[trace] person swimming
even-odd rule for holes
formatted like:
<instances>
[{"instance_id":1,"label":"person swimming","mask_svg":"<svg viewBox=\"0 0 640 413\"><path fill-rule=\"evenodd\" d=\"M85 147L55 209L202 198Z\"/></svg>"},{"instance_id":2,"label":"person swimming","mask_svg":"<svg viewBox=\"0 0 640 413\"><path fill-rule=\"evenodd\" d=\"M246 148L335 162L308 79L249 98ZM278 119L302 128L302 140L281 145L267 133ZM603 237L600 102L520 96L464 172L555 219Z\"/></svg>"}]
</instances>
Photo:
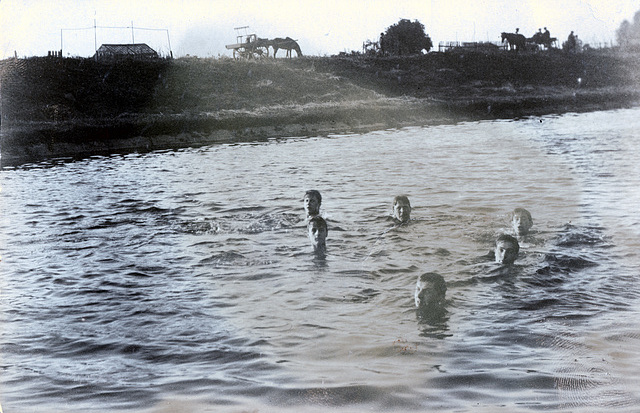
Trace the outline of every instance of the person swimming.
<instances>
[{"instance_id":1,"label":"person swimming","mask_svg":"<svg viewBox=\"0 0 640 413\"><path fill-rule=\"evenodd\" d=\"M514 230L517 236L527 235L533 224L532 216L529 211L523 208L516 208L511 214L511 223Z\"/></svg>"},{"instance_id":2,"label":"person swimming","mask_svg":"<svg viewBox=\"0 0 640 413\"><path fill-rule=\"evenodd\" d=\"M322 217L318 216L314 216L309 219L307 226L308 236L316 253L324 254L326 251L326 240L328 233L328 229L326 221Z\"/></svg>"},{"instance_id":3,"label":"person swimming","mask_svg":"<svg viewBox=\"0 0 640 413\"><path fill-rule=\"evenodd\" d=\"M519 245L517 239L510 235L502 234L496 239L495 246L494 256L495 262L505 265L509 265L513 264L516 259L518 255L519 249Z\"/></svg>"},{"instance_id":4,"label":"person swimming","mask_svg":"<svg viewBox=\"0 0 640 413\"><path fill-rule=\"evenodd\" d=\"M393 210L392 214L394 219L402 223L408 222L410 218L411 206L408 197L403 195L395 197L393 201Z\"/></svg>"},{"instance_id":5,"label":"person swimming","mask_svg":"<svg viewBox=\"0 0 640 413\"><path fill-rule=\"evenodd\" d=\"M304 196L304 207L307 217L310 218L319 215L319 212L322 201L322 198L320 192L316 190L307 190Z\"/></svg>"},{"instance_id":6,"label":"person swimming","mask_svg":"<svg viewBox=\"0 0 640 413\"><path fill-rule=\"evenodd\" d=\"M440 274L433 272L428 272L419 276L416 284L415 295L414 293L415 304L418 309L431 309L441 307L444 303L446 291L446 285L444 279Z\"/></svg>"}]
</instances>

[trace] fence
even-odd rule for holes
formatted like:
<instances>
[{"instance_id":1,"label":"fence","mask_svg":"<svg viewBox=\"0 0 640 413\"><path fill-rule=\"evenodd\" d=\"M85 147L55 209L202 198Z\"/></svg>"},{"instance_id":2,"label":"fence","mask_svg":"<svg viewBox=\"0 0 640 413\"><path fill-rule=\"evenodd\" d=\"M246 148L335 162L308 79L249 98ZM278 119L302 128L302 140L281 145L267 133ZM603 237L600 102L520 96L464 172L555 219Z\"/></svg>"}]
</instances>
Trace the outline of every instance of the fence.
<instances>
[{"instance_id":1,"label":"fence","mask_svg":"<svg viewBox=\"0 0 640 413\"><path fill-rule=\"evenodd\" d=\"M467 42L449 41L447 42L439 42L438 49L439 52L446 51L457 49L468 50L483 51L506 50L507 45L502 43L496 42Z\"/></svg>"}]
</instances>

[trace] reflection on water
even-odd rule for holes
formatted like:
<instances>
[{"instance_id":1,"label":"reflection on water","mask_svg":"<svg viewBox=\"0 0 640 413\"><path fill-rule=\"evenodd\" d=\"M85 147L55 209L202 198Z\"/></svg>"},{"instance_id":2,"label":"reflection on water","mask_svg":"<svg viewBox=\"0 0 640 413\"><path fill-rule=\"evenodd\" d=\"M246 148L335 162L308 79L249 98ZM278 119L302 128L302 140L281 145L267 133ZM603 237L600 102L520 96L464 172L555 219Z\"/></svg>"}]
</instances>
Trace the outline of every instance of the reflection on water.
<instances>
[{"instance_id":1,"label":"reflection on water","mask_svg":"<svg viewBox=\"0 0 640 413\"><path fill-rule=\"evenodd\" d=\"M474 411L505 406L509 411L630 409L638 405L639 317L637 278L639 237L638 109L506 121L474 122L448 126L382 131L363 135L292 139L90 159L1 171L0 264L0 402L6 412L156 410L171 406L196 410L323 410L329 407L345 411ZM521 206L533 213L533 231L518 238L521 250L513 266L499 266L487 256L498 233L512 233L508 213ZM322 191L321 213L329 225L326 257L315 255L308 240L302 198L308 188ZM391 217L393 198L406 193L411 201L411 221L398 226ZM420 296L426 304L416 307L416 284L423 274L437 274L442 280L428 279Z\"/></svg>"}]
</instances>

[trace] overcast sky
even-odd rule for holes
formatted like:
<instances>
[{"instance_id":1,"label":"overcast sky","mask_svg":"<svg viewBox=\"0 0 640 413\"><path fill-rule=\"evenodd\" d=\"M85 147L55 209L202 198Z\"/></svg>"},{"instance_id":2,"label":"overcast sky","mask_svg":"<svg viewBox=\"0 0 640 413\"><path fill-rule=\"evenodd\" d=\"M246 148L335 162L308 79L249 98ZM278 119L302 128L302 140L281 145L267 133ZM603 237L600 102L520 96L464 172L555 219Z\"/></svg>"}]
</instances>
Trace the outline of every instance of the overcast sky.
<instances>
[{"instance_id":1,"label":"overcast sky","mask_svg":"<svg viewBox=\"0 0 640 413\"><path fill-rule=\"evenodd\" d=\"M615 31L624 19L632 21L635 12L640 10L640 2L631 0L371 0L239 0L0 0L0 57L46 55L48 50L60 50L61 42L64 56L90 56L103 43L146 43L166 56L170 47L176 58L188 54L203 57L232 54L224 45L236 43L234 27L250 26L250 32L266 38L289 36L298 40L303 52L310 55L332 55L343 51L360 50L366 39L376 40L381 32L402 18L421 21L436 46L440 41L499 41L501 31L513 32L517 26L528 38L540 28L548 27L552 35L564 41L572 29L586 43L615 43ZM105 28L110 27L129 27L133 24L133 28L160 29L154 30Z\"/></svg>"}]
</instances>

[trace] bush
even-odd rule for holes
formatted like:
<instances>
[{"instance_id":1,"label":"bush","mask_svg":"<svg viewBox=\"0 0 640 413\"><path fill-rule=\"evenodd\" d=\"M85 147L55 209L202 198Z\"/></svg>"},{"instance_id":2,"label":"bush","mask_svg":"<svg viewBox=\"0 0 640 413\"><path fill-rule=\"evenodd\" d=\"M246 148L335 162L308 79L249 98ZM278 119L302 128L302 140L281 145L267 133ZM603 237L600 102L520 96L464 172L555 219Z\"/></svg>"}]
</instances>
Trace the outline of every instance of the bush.
<instances>
[{"instance_id":1,"label":"bush","mask_svg":"<svg viewBox=\"0 0 640 413\"><path fill-rule=\"evenodd\" d=\"M380 47L383 54L388 55L396 56L416 54L422 53L423 50L429 51L433 45L429 36L425 34L425 27L417 19L413 22L407 19L401 19L399 22L387 28L386 32L381 34Z\"/></svg>"}]
</instances>

